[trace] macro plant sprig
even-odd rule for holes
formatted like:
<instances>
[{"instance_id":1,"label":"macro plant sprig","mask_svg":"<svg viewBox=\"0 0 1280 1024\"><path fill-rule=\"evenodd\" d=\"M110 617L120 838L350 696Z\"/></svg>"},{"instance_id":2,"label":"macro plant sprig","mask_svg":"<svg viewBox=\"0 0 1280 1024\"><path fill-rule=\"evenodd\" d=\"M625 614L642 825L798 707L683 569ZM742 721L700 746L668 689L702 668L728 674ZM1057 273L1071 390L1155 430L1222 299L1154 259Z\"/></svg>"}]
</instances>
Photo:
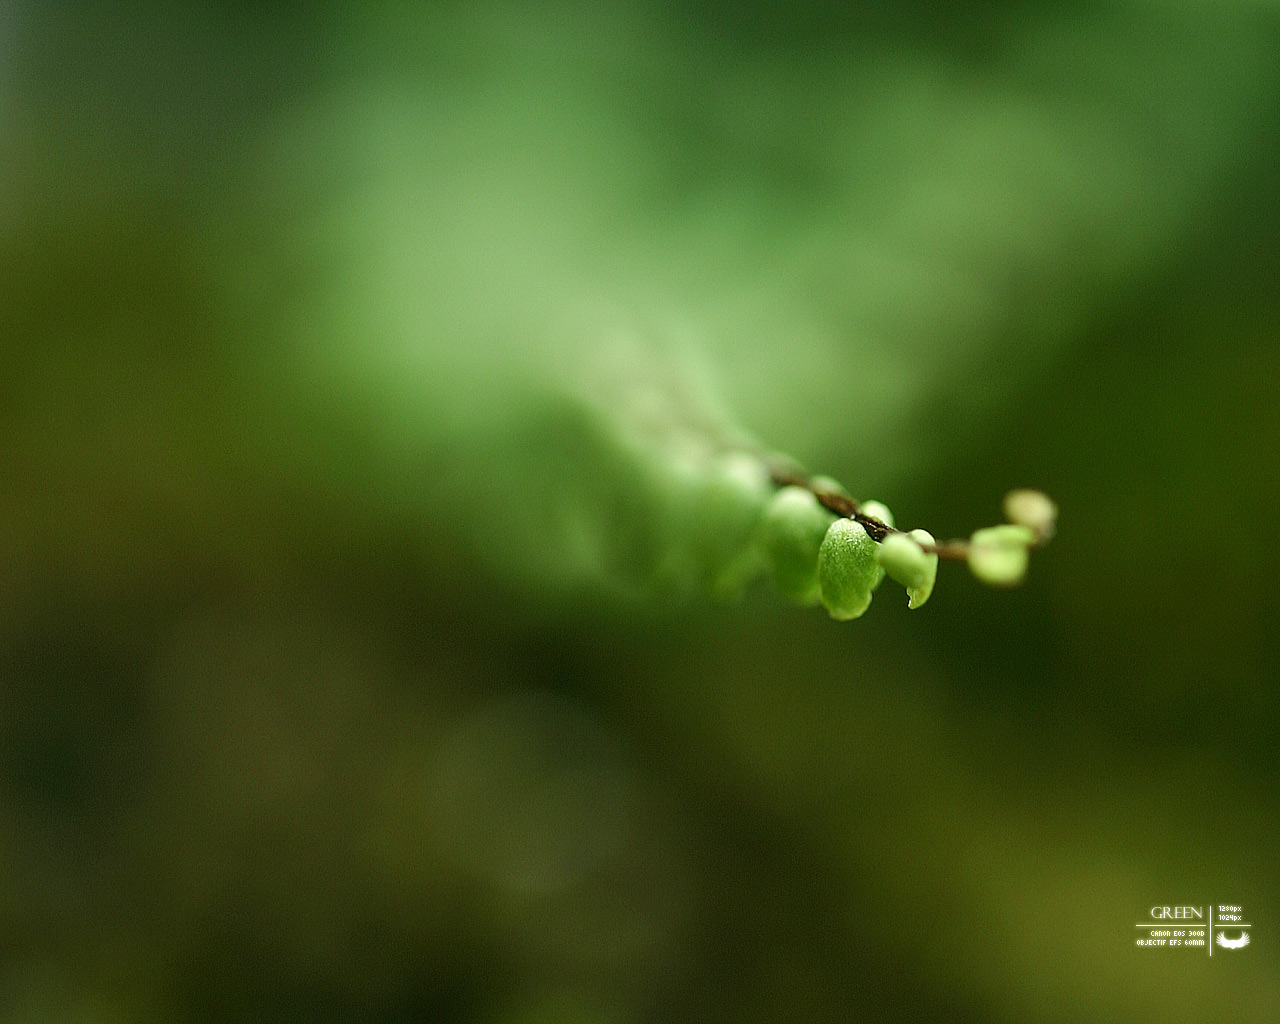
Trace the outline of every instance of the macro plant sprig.
<instances>
[{"instance_id":1,"label":"macro plant sprig","mask_svg":"<svg viewBox=\"0 0 1280 1024\"><path fill-rule=\"evenodd\" d=\"M821 603L836 620L858 619L869 608L873 594L887 575L906 589L910 609L924 605L933 591L939 560L965 560L976 578L994 586L1013 586L1022 580L1027 570L1030 550L1045 545L1054 533L1058 509L1046 495L1034 490L1014 490L1004 497L1005 523L976 530L968 539L939 542L925 529L899 530L888 507L877 501L856 501L836 480L821 476L810 476L788 460L769 456L764 459L769 481L776 490L768 500L759 521L758 543L766 566L778 590L801 606Z\"/></svg>"},{"instance_id":2,"label":"macro plant sprig","mask_svg":"<svg viewBox=\"0 0 1280 1024\"><path fill-rule=\"evenodd\" d=\"M823 605L834 619L849 620L863 616L886 576L905 588L910 609L922 607L934 591L940 561L966 561L975 577L989 585L1009 587L1021 582L1028 568L1030 551L1047 543L1053 536L1057 514L1055 503L1037 490L1014 490L1005 497L1006 522L974 531L967 539L939 541L928 530L899 528L888 505L876 500L857 500L837 479L808 473L797 461L765 445L737 425L728 410L689 382L698 378L660 361L639 358L620 360L589 399L605 421L614 423L625 470L650 482L649 519L635 506L636 532L620 532L621 519L610 512L603 536L617 541L617 550L635 565L647 563L653 586L663 593L709 593L724 600L737 597L751 580L764 573L788 600L802 606ZM608 393L613 400L603 404L599 396Z\"/></svg>"}]
</instances>

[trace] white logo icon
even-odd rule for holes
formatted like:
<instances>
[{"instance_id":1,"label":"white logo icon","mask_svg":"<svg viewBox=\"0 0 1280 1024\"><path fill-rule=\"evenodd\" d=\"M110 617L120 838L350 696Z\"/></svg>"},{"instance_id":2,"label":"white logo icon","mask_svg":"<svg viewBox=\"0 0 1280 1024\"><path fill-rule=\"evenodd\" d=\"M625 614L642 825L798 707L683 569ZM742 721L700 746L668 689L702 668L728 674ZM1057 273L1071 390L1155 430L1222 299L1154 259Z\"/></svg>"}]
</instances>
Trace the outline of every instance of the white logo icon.
<instances>
[{"instance_id":1,"label":"white logo icon","mask_svg":"<svg viewBox=\"0 0 1280 1024\"><path fill-rule=\"evenodd\" d=\"M1228 939L1220 930L1216 936L1216 941L1219 946L1228 949L1239 949L1249 944L1250 940L1248 932L1243 931L1237 939Z\"/></svg>"}]
</instances>

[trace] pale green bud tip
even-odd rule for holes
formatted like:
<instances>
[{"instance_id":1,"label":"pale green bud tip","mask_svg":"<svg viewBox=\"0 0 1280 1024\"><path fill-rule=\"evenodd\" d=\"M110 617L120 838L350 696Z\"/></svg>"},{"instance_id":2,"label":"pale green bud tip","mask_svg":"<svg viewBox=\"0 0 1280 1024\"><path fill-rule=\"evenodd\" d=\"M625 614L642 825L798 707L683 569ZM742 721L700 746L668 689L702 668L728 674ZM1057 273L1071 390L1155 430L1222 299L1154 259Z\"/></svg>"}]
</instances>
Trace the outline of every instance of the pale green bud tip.
<instances>
[{"instance_id":1,"label":"pale green bud tip","mask_svg":"<svg viewBox=\"0 0 1280 1024\"><path fill-rule=\"evenodd\" d=\"M923 550L921 546L935 544L932 535L923 530L914 530L909 534L895 533L886 537L877 550L877 560L887 571L890 576L906 588L909 600L909 608L914 609L924 604L931 594L936 580L938 561L937 555Z\"/></svg>"},{"instance_id":2,"label":"pale green bud tip","mask_svg":"<svg viewBox=\"0 0 1280 1024\"><path fill-rule=\"evenodd\" d=\"M871 603L873 587L877 579L876 544L857 521L841 518L830 524L820 548L818 558L818 572L822 602L833 618L840 620L854 619L862 615Z\"/></svg>"},{"instance_id":3,"label":"pale green bud tip","mask_svg":"<svg viewBox=\"0 0 1280 1024\"><path fill-rule=\"evenodd\" d=\"M1053 533L1058 511L1054 502L1043 493L1035 490L1022 489L1008 492L1004 500L1004 509L1006 517L1010 523L1030 528L1040 537L1049 537Z\"/></svg>"},{"instance_id":4,"label":"pale green bud tip","mask_svg":"<svg viewBox=\"0 0 1280 1024\"><path fill-rule=\"evenodd\" d=\"M1035 531L1024 525L1015 524L992 527L978 530L970 537L969 563L971 570L976 577L989 584L1001 586L1011 586L1021 581L1025 574L1028 562L1028 546L1035 541Z\"/></svg>"},{"instance_id":5,"label":"pale green bud tip","mask_svg":"<svg viewBox=\"0 0 1280 1024\"><path fill-rule=\"evenodd\" d=\"M1008 547L1025 547L1035 543L1036 539L1035 531L1029 527L1017 524L1003 524L978 530L973 534L971 541L981 536L983 544Z\"/></svg>"},{"instance_id":6,"label":"pale green bud tip","mask_svg":"<svg viewBox=\"0 0 1280 1024\"><path fill-rule=\"evenodd\" d=\"M700 495L702 500L698 512L704 520L729 534L729 546L736 550L744 544L744 534L748 535L773 492L767 470L758 460L736 453L731 453L716 462L710 469Z\"/></svg>"},{"instance_id":7,"label":"pale green bud tip","mask_svg":"<svg viewBox=\"0 0 1280 1024\"><path fill-rule=\"evenodd\" d=\"M887 506L880 502L872 500L868 500L859 503L860 511L866 515L876 519L890 527L894 527L894 521L892 513ZM873 590L877 589L886 575L883 568L878 568Z\"/></svg>"},{"instance_id":8,"label":"pale green bud tip","mask_svg":"<svg viewBox=\"0 0 1280 1024\"><path fill-rule=\"evenodd\" d=\"M767 469L758 457L739 452L730 452L720 457L713 465L711 476L713 481L722 481L751 495L764 494L769 486L769 474Z\"/></svg>"},{"instance_id":9,"label":"pale green bud tip","mask_svg":"<svg viewBox=\"0 0 1280 1024\"><path fill-rule=\"evenodd\" d=\"M876 554L877 560L892 579L906 587L919 587L927 577L929 556L923 551L917 542L905 534L895 533L887 536L879 545Z\"/></svg>"},{"instance_id":10,"label":"pale green bud tip","mask_svg":"<svg viewBox=\"0 0 1280 1024\"><path fill-rule=\"evenodd\" d=\"M779 590L790 599L801 604L814 604L821 598L818 577L818 553L833 516L821 506L809 491L799 487L789 486L778 491L769 502L761 521L761 542L772 577Z\"/></svg>"},{"instance_id":11,"label":"pale green bud tip","mask_svg":"<svg viewBox=\"0 0 1280 1024\"><path fill-rule=\"evenodd\" d=\"M862 513L876 519L890 527L895 525L893 514L887 506L880 502L873 500L860 502L860 509Z\"/></svg>"},{"instance_id":12,"label":"pale green bud tip","mask_svg":"<svg viewBox=\"0 0 1280 1024\"><path fill-rule=\"evenodd\" d=\"M837 494L847 498L850 497L849 492L838 481L831 477L822 475L812 477L809 481L811 488L817 491Z\"/></svg>"},{"instance_id":13,"label":"pale green bud tip","mask_svg":"<svg viewBox=\"0 0 1280 1024\"><path fill-rule=\"evenodd\" d=\"M935 585L939 560L935 553L921 551L926 560L926 570L923 578L916 586L908 585L906 589L909 601L908 609L916 609L923 605L930 597ZM929 532L922 529L914 529L907 536L918 545L935 545L935 539Z\"/></svg>"}]
</instances>

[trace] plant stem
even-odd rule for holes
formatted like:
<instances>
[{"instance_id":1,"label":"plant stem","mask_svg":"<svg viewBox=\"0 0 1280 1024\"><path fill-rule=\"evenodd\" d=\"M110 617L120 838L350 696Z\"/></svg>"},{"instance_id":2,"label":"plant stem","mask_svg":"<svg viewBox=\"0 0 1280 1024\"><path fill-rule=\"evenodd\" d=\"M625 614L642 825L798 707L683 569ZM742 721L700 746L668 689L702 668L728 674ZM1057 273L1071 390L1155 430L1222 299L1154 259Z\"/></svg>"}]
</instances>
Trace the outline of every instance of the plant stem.
<instances>
[{"instance_id":1,"label":"plant stem","mask_svg":"<svg viewBox=\"0 0 1280 1024\"><path fill-rule=\"evenodd\" d=\"M852 519L860 523L875 542L881 542L889 534L906 532L892 527L878 519L863 512L858 502L843 494L825 489L817 485L796 465L775 457L766 457L765 461L774 484L779 487L794 486L802 488L811 492L821 505L838 516ZM923 550L936 555L942 559L965 560L969 557L970 543L966 540L953 540L941 543L919 545ZM1038 535L1031 547L1042 545L1046 538Z\"/></svg>"}]
</instances>

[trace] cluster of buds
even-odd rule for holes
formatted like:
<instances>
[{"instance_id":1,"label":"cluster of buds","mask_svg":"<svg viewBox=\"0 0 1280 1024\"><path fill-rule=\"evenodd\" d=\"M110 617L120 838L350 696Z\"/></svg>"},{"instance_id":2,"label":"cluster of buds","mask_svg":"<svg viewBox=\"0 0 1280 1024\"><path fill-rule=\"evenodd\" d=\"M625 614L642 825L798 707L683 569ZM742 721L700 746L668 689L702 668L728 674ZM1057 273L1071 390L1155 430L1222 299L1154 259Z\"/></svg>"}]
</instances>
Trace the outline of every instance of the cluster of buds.
<instances>
[{"instance_id":1,"label":"cluster of buds","mask_svg":"<svg viewBox=\"0 0 1280 1024\"><path fill-rule=\"evenodd\" d=\"M766 506L759 525L759 544L776 587L792 601L804 605L822 604L834 619L846 620L861 617L871 604L872 596L886 575L906 589L909 609L923 606L933 591L940 558L967 561L974 575L985 583L1006 587L1020 582L1027 569L1029 549L1045 544L1054 532L1057 510L1053 502L1039 491L1019 490L1007 494L1004 507L1008 523L976 530L968 540L939 543L925 529L899 530L889 509L879 501L854 501L838 483L825 477L808 478L790 469L774 471L774 480L780 487Z\"/></svg>"}]
</instances>

